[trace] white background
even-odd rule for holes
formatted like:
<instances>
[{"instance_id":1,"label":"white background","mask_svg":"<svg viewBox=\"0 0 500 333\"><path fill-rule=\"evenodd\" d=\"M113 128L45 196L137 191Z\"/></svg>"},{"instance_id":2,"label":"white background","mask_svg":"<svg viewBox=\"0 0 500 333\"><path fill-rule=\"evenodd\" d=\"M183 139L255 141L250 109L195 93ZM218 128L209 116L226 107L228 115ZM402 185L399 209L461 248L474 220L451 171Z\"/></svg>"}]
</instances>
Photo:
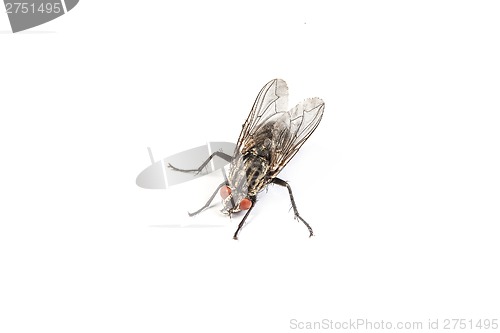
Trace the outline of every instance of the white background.
<instances>
[{"instance_id":1,"label":"white background","mask_svg":"<svg viewBox=\"0 0 500 333\"><path fill-rule=\"evenodd\" d=\"M423 321L450 318L481 319L499 317L499 274L500 102L500 4L495 1L357 1L327 2L253 1L242 4L214 1L178 2L82 1L65 16L23 33L11 34L6 14L0 17L0 332L290 332L290 319L302 321L365 319L376 321ZM294 220L286 190L275 186L264 192L238 242L231 239L241 215L231 220L219 213L220 203L195 218L196 224L221 224L217 227L176 228L166 226L191 223L185 211L201 207L219 180L210 176L163 191L145 190L135 186L135 176L151 163L145 147L151 146L157 159L215 140L234 142L260 87L276 76L288 81L291 105L307 97L320 96L327 103L323 122L281 176L291 183L301 215L311 224L317 236L308 239L306 228Z\"/></svg>"}]
</instances>

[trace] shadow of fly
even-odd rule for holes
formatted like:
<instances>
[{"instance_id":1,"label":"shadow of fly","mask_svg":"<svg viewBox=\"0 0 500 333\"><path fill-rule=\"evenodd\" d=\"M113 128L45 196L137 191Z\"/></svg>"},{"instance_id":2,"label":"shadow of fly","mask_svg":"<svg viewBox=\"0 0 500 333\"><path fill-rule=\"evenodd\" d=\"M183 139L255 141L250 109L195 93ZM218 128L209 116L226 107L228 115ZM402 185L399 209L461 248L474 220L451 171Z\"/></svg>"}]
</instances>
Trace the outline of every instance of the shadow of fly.
<instances>
[{"instance_id":1,"label":"shadow of fly","mask_svg":"<svg viewBox=\"0 0 500 333\"><path fill-rule=\"evenodd\" d=\"M276 184L287 188L290 198L295 218L302 222L308 229L310 238L314 233L309 224L301 217L297 209L290 185L285 181L277 177L280 172L294 156L314 131L321 121L325 105L321 98L311 98L304 100L288 111L288 88L286 82L280 79L274 79L266 84L259 93L254 103L250 113L242 128L233 156L220 152L216 152L210 155L208 159L196 169L180 169L169 164L170 168L177 171L200 173L215 156L225 160L230 163L228 177L222 168L225 180L217 188L203 207L188 215L193 216L208 208L219 191L222 198L223 207L222 212L230 216L234 213L245 210L247 211L240 223L233 237L236 241L240 232L257 201L257 195L269 184Z\"/></svg>"}]
</instances>

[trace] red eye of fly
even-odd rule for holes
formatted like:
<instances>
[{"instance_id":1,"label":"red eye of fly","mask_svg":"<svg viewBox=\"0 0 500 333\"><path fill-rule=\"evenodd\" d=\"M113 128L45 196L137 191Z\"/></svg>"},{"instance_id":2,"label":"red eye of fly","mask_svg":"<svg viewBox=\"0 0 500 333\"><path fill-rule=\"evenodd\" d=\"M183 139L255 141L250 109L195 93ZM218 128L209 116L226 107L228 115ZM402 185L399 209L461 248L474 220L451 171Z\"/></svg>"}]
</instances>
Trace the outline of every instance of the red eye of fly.
<instances>
[{"instance_id":1,"label":"red eye of fly","mask_svg":"<svg viewBox=\"0 0 500 333\"><path fill-rule=\"evenodd\" d=\"M248 210L252 205L252 201L250 199L246 198L245 198L243 199L242 199L239 205L240 210Z\"/></svg>"},{"instance_id":2,"label":"red eye of fly","mask_svg":"<svg viewBox=\"0 0 500 333\"><path fill-rule=\"evenodd\" d=\"M223 199L226 199L231 193L231 189L227 186L223 186L220 190L220 194Z\"/></svg>"}]
</instances>

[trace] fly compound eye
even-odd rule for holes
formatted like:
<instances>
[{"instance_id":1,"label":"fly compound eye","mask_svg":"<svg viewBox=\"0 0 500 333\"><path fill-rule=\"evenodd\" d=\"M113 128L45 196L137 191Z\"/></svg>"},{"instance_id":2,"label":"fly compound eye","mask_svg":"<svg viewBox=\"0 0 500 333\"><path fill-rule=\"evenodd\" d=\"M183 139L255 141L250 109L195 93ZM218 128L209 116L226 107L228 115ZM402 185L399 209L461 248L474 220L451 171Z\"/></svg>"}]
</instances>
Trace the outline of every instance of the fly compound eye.
<instances>
[{"instance_id":1,"label":"fly compound eye","mask_svg":"<svg viewBox=\"0 0 500 333\"><path fill-rule=\"evenodd\" d=\"M241 210L246 210L250 209L252 205L252 201L250 199L246 198L245 198L240 201L239 208Z\"/></svg>"},{"instance_id":2,"label":"fly compound eye","mask_svg":"<svg viewBox=\"0 0 500 333\"><path fill-rule=\"evenodd\" d=\"M231 190L230 187L226 186L223 186L220 190L220 194L223 199L225 199L231 194Z\"/></svg>"}]
</instances>

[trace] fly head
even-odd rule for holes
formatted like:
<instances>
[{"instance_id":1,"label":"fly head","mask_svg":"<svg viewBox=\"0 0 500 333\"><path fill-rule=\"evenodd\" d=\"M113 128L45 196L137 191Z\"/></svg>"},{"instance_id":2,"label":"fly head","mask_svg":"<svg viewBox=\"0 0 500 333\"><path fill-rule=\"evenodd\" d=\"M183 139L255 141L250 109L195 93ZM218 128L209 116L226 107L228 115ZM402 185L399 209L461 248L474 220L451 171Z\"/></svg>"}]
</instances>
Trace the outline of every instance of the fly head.
<instances>
[{"instance_id":1,"label":"fly head","mask_svg":"<svg viewBox=\"0 0 500 333\"><path fill-rule=\"evenodd\" d=\"M254 202L247 195L247 190L243 191L236 187L231 187L227 185L221 188L220 193L222 200L223 207L222 212L225 214L230 215L237 212L250 209Z\"/></svg>"}]
</instances>

